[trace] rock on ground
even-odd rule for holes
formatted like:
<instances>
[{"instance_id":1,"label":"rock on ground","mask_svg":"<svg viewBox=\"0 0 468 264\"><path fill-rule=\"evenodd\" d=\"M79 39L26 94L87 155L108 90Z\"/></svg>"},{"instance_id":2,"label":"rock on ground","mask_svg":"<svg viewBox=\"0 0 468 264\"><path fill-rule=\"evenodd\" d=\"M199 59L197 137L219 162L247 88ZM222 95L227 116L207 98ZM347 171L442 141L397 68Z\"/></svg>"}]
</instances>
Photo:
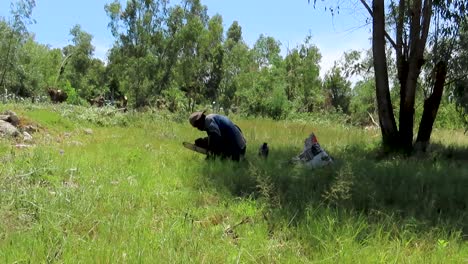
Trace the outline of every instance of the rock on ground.
<instances>
[{"instance_id":1,"label":"rock on ground","mask_svg":"<svg viewBox=\"0 0 468 264\"><path fill-rule=\"evenodd\" d=\"M32 141L33 139L33 138L28 132L24 131L23 133L23 137L24 141Z\"/></svg>"},{"instance_id":2,"label":"rock on ground","mask_svg":"<svg viewBox=\"0 0 468 264\"><path fill-rule=\"evenodd\" d=\"M10 123L2 120L0 120L0 134L1 136L5 136L16 137L20 135L20 133L18 129Z\"/></svg>"},{"instance_id":3,"label":"rock on ground","mask_svg":"<svg viewBox=\"0 0 468 264\"><path fill-rule=\"evenodd\" d=\"M17 116L15 112L8 110L1 115L0 116L0 120L2 120L10 123L14 126L16 127L19 125L20 121L19 117Z\"/></svg>"}]
</instances>

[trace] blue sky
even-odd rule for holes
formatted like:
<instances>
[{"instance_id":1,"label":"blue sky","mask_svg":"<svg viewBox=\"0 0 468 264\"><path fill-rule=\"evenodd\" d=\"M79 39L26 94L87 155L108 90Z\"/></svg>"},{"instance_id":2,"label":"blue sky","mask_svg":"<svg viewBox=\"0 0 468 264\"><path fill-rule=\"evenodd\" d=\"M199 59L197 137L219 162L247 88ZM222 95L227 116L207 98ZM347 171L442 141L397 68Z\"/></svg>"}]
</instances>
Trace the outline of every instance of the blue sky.
<instances>
[{"instance_id":1,"label":"blue sky","mask_svg":"<svg viewBox=\"0 0 468 264\"><path fill-rule=\"evenodd\" d=\"M332 17L329 12L325 12L325 5L319 0L316 9L305 0L201 0L203 4L207 6L209 15L220 14L223 18L223 23L226 31L233 21L237 20L242 27L244 40L252 47L261 33L273 37L282 43L282 54L285 54L288 47L291 49L302 42L308 34L312 35L313 41L319 48L322 54L321 75L332 66L334 61L340 58L343 52L352 49L366 49L370 47L370 28L365 23L367 16L364 9L360 6L359 1L350 1L346 6L342 6L339 14ZM107 26L109 21L103 6L113 0L36 0L36 6L33 12L33 17L37 22L28 28L36 35L36 41L55 47L62 47L70 43L69 31L75 24L80 24L83 30L93 35L93 44L96 48L95 56L105 60L107 51L112 45L114 40ZM9 17L10 0L0 0L0 16ZM171 1L173 5L181 1Z\"/></svg>"}]
</instances>

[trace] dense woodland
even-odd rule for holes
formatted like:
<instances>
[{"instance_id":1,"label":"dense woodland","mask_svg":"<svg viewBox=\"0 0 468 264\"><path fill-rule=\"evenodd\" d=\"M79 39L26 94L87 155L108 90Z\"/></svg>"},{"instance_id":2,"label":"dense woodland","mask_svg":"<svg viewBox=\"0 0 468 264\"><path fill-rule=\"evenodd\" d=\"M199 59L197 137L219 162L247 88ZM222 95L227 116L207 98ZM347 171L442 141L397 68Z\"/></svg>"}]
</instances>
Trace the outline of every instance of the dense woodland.
<instances>
[{"instance_id":1,"label":"dense woodland","mask_svg":"<svg viewBox=\"0 0 468 264\"><path fill-rule=\"evenodd\" d=\"M3 100L47 100L47 89L53 87L68 92L67 104L87 104L89 99L103 94L110 103L119 96L126 95L129 99L129 105L136 109L147 107L162 108L172 111L189 111L210 107L220 112L269 117L279 119L312 113L339 113L345 115L350 123L358 125L372 125L378 118L373 50L344 51L342 58L321 79L319 66L322 56L311 36L305 36L302 44L288 50L285 56L281 55L282 44L272 36L260 35L252 48L246 44L242 36L242 26L236 21L224 29L222 15L208 16L206 7L198 0L186 0L175 6L167 0L132 0L123 5L118 0L103 6L109 18L109 28L116 40L105 62L94 57L93 36L78 24L70 29L71 44L60 49L54 49L47 45L35 41L34 32L28 32L28 25L34 22L34 0L21 0L12 3L9 17L0 17L0 86ZM430 66L437 62L431 59L431 47L447 45L451 47L451 56L443 95L436 125L454 128L466 125L468 109L468 28L465 17L450 34L451 38L438 41L429 34L425 61L418 78L415 100L416 118L420 119L423 111L424 100L430 96L434 72ZM388 68L390 95L393 100L393 110L398 114L399 85L398 62L391 45L387 43L386 62ZM392 2L388 8L397 10L397 6ZM351 78L359 80L353 84Z\"/></svg>"}]
</instances>

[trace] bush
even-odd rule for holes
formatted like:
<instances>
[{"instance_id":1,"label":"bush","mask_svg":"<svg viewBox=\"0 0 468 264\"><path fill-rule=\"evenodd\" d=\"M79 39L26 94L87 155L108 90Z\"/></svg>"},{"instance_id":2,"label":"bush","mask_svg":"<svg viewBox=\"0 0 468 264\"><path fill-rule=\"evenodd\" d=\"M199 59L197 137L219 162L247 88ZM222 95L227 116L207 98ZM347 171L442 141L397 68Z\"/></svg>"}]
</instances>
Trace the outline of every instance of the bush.
<instances>
[{"instance_id":1,"label":"bush","mask_svg":"<svg viewBox=\"0 0 468 264\"><path fill-rule=\"evenodd\" d=\"M67 98L67 103L75 105L86 105L86 104L85 100L80 97L77 92L75 88L72 87L70 82L67 80L63 87L63 89L66 93L68 97Z\"/></svg>"},{"instance_id":2,"label":"bush","mask_svg":"<svg viewBox=\"0 0 468 264\"><path fill-rule=\"evenodd\" d=\"M268 100L266 104L266 112L268 116L276 120L285 118L290 111L291 108L291 104L287 99L283 89L276 87L273 91L272 95L268 98Z\"/></svg>"}]
</instances>

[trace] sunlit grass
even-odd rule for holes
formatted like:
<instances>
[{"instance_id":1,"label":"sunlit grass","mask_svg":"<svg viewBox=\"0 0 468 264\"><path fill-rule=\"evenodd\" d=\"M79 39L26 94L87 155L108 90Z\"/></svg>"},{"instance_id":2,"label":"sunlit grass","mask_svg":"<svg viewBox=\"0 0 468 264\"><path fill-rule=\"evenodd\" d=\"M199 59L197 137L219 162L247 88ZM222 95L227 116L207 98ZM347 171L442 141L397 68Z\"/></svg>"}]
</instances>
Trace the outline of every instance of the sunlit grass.
<instances>
[{"instance_id":1,"label":"sunlit grass","mask_svg":"<svg viewBox=\"0 0 468 264\"><path fill-rule=\"evenodd\" d=\"M467 233L468 167L463 160L446 160L444 155L432 154L422 158L405 160L395 157L377 161L374 151L378 143L378 132L367 132L340 124L323 126L305 122L276 122L268 120L235 120L243 130L248 142L247 161L240 164L220 161L208 162L200 155L183 148L180 142L192 140L204 134L183 123L174 122L163 114L131 114L117 117L125 121L113 126L109 117L97 126L100 115L93 113L93 119L70 111L63 119L63 108L46 106L28 107L10 105L16 112L41 125L43 129L34 135L34 147L18 150L10 140L0 140L0 262L132 263L349 263L462 263L468 261ZM304 139L313 130L321 144L337 160L333 167L315 171L287 165L283 162L301 151ZM468 139L458 132L436 131L434 135L440 144L462 149L468 145ZM271 155L268 160L258 159L256 150L265 140L271 147ZM89 127L93 133L84 132Z\"/></svg>"}]
</instances>

